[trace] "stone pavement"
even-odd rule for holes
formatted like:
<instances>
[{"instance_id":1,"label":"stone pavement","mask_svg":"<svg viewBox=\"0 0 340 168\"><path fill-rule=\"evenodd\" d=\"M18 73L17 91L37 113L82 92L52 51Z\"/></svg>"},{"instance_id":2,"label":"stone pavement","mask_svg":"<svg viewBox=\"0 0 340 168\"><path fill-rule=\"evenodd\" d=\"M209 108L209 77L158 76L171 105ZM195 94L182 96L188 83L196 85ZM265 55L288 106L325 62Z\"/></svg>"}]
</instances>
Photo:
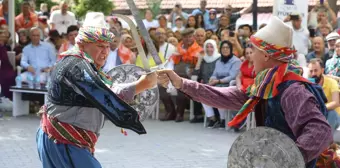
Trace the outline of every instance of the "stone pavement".
<instances>
[{"instance_id":1,"label":"stone pavement","mask_svg":"<svg viewBox=\"0 0 340 168\"><path fill-rule=\"evenodd\" d=\"M223 130L203 128L203 124L190 124L187 122L180 123L168 122L163 122L152 120L144 121L144 125L148 132L148 134L140 136L128 130L128 137L121 134L119 129L107 121L105 125L98 142L95 155L104 168L198 168L225 168L227 163L227 157L230 146L238 134ZM0 168L38 168L42 167L38 158L35 141L35 134L40 120L34 116L20 117L14 118L8 117L0 118Z\"/></svg>"}]
</instances>

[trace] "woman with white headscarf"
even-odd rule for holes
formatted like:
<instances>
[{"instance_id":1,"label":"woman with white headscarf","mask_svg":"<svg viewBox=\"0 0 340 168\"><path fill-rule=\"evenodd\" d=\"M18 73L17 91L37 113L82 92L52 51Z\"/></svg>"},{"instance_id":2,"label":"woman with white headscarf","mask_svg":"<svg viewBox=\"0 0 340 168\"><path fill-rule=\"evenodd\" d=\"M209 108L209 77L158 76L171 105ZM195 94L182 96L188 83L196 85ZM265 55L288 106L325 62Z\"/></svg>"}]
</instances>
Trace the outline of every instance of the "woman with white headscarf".
<instances>
[{"instance_id":1,"label":"woman with white headscarf","mask_svg":"<svg viewBox=\"0 0 340 168\"><path fill-rule=\"evenodd\" d=\"M195 73L198 77L198 79L201 83L208 84L209 80L213 73L215 68L215 65L217 61L220 57L221 55L219 54L216 42L214 40L208 39L204 44L204 56L200 58L196 66L196 70ZM208 127L215 127L218 125L218 121L215 117L213 107L208 106L204 104L203 105L203 106L207 116L210 120Z\"/></svg>"}]
</instances>

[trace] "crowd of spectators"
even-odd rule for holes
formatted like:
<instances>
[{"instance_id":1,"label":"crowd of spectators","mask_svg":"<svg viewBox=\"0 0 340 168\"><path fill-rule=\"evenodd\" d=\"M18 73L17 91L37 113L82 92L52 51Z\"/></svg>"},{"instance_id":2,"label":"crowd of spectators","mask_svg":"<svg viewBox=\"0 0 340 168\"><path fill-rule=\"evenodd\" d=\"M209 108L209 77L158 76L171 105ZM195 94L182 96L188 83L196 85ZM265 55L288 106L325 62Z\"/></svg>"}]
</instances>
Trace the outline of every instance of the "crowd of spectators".
<instances>
[{"instance_id":1,"label":"crowd of spectators","mask_svg":"<svg viewBox=\"0 0 340 168\"><path fill-rule=\"evenodd\" d=\"M252 52L252 46L248 39L255 31L251 25L246 24L236 27L236 22L242 15L252 11L251 6L240 11L234 11L231 4L226 6L222 13L218 13L216 9L207 9L207 0L201 0L200 5L190 13L183 12L181 3L177 2L170 14L164 14L154 17L152 11L147 8L143 21L154 43L163 62L167 60L171 62L170 67L182 77L198 81L211 86L224 87L235 86L244 91L251 85L256 74L253 73L253 66L251 58ZM1 30L0 43L1 72L0 80L2 95L11 99L9 87L15 85L16 71L9 62L6 51L15 51L15 65L22 67L21 77L25 82L30 74L40 74L41 82L44 83L59 54L74 47L79 25L74 14L70 12L67 3L61 2L59 6L50 7L43 3L37 12L35 8L35 4L30 1L21 3L21 12L15 19L15 28L17 35L17 39L10 39L8 28L8 0L3 0L0 9ZM325 0L324 4L316 4L308 16L308 27L302 26L302 15L293 13L283 20L291 25L294 33L293 44L297 52L295 56L298 63L305 68L305 77L314 78L325 89L332 86L326 94L331 104L327 106L330 111L340 108L338 88L327 83L331 80L324 80L323 76L332 75L332 80L336 80L340 77L340 51L339 20L334 12ZM129 28L124 28L121 20L108 16L107 21L115 35L107 61L103 68L106 72L121 64L133 64L143 67L141 59L134 39ZM181 92L168 93L165 88L159 87L161 100L165 108L165 115L161 117L162 121L174 120L181 123L184 119L184 111L189 108L189 98ZM194 118L189 122L194 123L202 123L206 114L209 128L225 127L227 109L216 109L194 101ZM140 37L151 67L156 65L144 42L142 37ZM16 46L12 48L8 45L10 40L17 40ZM266 24L258 26L262 28Z\"/></svg>"}]
</instances>

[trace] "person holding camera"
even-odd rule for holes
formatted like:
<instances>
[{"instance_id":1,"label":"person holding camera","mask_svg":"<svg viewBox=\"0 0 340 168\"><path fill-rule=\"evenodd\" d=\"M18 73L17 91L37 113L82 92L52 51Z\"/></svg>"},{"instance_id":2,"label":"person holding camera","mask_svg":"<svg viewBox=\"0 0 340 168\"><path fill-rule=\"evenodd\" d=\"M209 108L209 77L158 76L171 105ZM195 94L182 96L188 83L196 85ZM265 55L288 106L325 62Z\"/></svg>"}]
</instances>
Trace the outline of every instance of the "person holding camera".
<instances>
[{"instance_id":1,"label":"person holding camera","mask_svg":"<svg viewBox=\"0 0 340 168\"><path fill-rule=\"evenodd\" d=\"M177 17L180 17L183 22L183 25L187 24L186 23L187 18L188 20L189 14L187 13L182 11L182 6L180 2L177 2L175 5L175 6L169 16L168 20L171 21L172 25L172 27L176 27L176 20L180 19Z\"/></svg>"},{"instance_id":2,"label":"person holding camera","mask_svg":"<svg viewBox=\"0 0 340 168\"><path fill-rule=\"evenodd\" d=\"M323 22L330 23L332 27L336 27L337 25L337 17L335 12L331 9L327 0L319 0L321 1L317 1L316 4L313 9L309 12L308 17L308 25L313 28L317 28L319 23Z\"/></svg>"},{"instance_id":3,"label":"person holding camera","mask_svg":"<svg viewBox=\"0 0 340 168\"><path fill-rule=\"evenodd\" d=\"M284 22L290 22L292 23L293 33L293 45L294 45L296 49L298 54L302 54L306 55L308 54L308 50L311 45L311 43L309 39L310 35L309 30L303 27L302 26L302 17L298 14L290 14L292 15L288 15L284 20Z\"/></svg>"}]
</instances>

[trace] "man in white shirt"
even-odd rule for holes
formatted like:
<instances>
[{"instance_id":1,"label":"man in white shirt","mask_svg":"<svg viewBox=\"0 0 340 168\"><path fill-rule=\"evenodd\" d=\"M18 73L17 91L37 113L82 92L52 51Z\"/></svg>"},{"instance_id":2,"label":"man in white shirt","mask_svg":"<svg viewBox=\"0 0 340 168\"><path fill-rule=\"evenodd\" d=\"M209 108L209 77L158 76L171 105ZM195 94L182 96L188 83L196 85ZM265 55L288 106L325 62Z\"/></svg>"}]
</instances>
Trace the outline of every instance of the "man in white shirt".
<instances>
[{"instance_id":1,"label":"man in white shirt","mask_svg":"<svg viewBox=\"0 0 340 168\"><path fill-rule=\"evenodd\" d=\"M168 60L176 51L176 47L171 44L166 42L167 37L166 36L166 31L162 28L157 28L156 33L156 37L160 47L159 50L159 51L165 58L165 60Z\"/></svg>"},{"instance_id":2,"label":"man in white shirt","mask_svg":"<svg viewBox=\"0 0 340 168\"><path fill-rule=\"evenodd\" d=\"M153 14L151 10L147 9L145 12L145 19L143 19L143 22L147 30L149 30L151 28L155 28L159 27L159 25L158 21L153 19Z\"/></svg>"},{"instance_id":3,"label":"man in white shirt","mask_svg":"<svg viewBox=\"0 0 340 168\"><path fill-rule=\"evenodd\" d=\"M110 49L109 55L103 68L103 71L107 73L115 67L122 64L122 62L118 54L118 47L120 39L119 36L115 36L114 40L113 41L110 45Z\"/></svg>"},{"instance_id":4,"label":"man in white shirt","mask_svg":"<svg viewBox=\"0 0 340 168\"><path fill-rule=\"evenodd\" d=\"M60 10L53 11L51 14L50 18L51 30L56 29L59 33L60 34L66 34L67 32L67 28L72 25L78 25L74 13L68 11L68 4L64 1L63 0L60 4Z\"/></svg>"},{"instance_id":5,"label":"man in white shirt","mask_svg":"<svg viewBox=\"0 0 340 168\"><path fill-rule=\"evenodd\" d=\"M165 59L170 61L170 63L168 63L166 68L169 69L174 69L174 65L170 58L176 51L176 47L171 44L166 42L166 40L167 38L165 29L161 28L157 28L155 37L159 45L159 51L163 56L164 54ZM166 115L165 116L160 118L161 121L165 121L174 120L176 117L176 109L174 103L171 98L171 95L176 95L176 92L172 93L168 93L165 88L159 87L160 97L160 98L164 105L166 111Z\"/></svg>"},{"instance_id":6,"label":"man in white shirt","mask_svg":"<svg viewBox=\"0 0 340 168\"><path fill-rule=\"evenodd\" d=\"M298 54L302 54L306 56L308 53L309 46L311 45L309 38L310 36L308 29L302 27L302 19L300 15L298 14L294 14L292 15L288 15L284 20L284 22L288 22L290 21L292 22L293 34L293 45L294 45L296 49Z\"/></svg>"}]
</instances>

